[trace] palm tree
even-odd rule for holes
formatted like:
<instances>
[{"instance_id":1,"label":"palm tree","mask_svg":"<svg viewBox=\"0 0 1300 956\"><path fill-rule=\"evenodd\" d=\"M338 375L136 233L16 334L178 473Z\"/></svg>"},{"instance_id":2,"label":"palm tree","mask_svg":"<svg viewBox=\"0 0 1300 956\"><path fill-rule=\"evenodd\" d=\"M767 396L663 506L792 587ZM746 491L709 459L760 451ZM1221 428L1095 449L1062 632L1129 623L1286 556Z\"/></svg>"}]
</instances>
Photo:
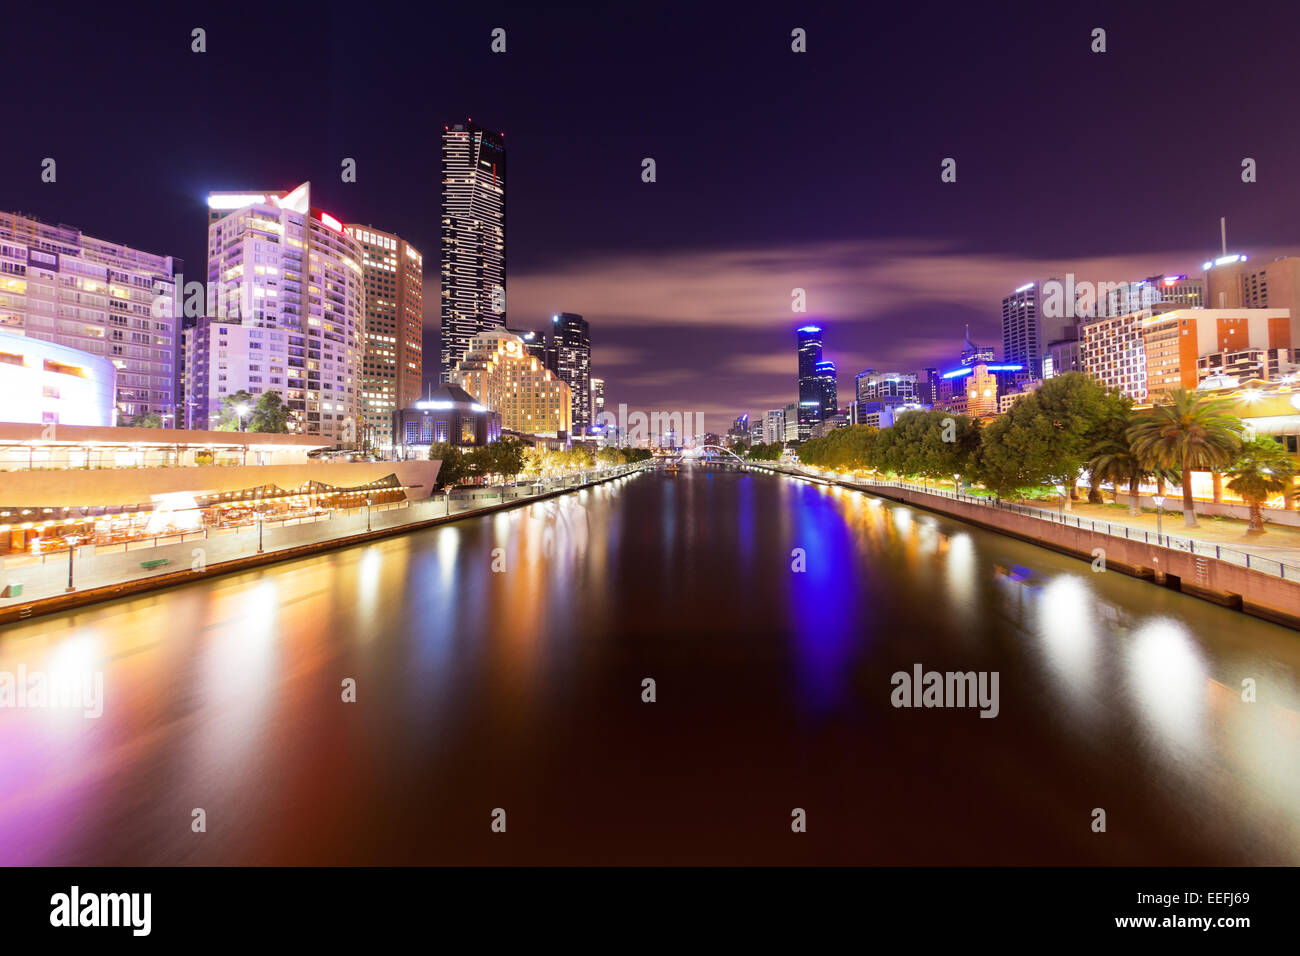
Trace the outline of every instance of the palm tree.
<instances>
[{"instance_id":1,"label":"palm tree","mask_svg":"<svg viewBox=\"0 0 1300 956\"><path fill-rule=\"evenodd\" d=\"M1229 472L1234 476L1228 483L1228 488L1238 494L1250 504L1250 519L1247 534L1265 534L1262 506L1269 496L1291 490L1297 470L1297 463L1280 443L1268 438L1257 438L1243 444L1241 455Z\"/></svg>"},{"instance_id":2,"label":"palm tree","mask_svg":"<svg viewBox=\"0 0 1300 956\"><path fill-rule=\"evenodd\" d=\"M1139 485L1151 472L1134 452L1124 436L1107 440L1097 446L1087 464L1091 482L1090 487L1099 489L1105 483L1110 482L1117 491L1121 484L1127 484L1129 491L1129 515L1140 515Z\"/></svg>"},{"instance_id":3,"label":"palm tree","mask_svg":"<svg viewBox=\"0 0 1300 956\"><path fill-rule=\"evenodd\" d=\"M1226 402L1180 388L1167 393L1162 403L1137 413L1126 435L1133 450L1148 468L1177 468L1181 473L1184 521L1187 528L1197 527L1191 484L1193 469L1212 470L1226 467L1235 460L1241 446L1240 432L1242 427L1240 420L1225 413Z\"/></svg>"}]
</instances>

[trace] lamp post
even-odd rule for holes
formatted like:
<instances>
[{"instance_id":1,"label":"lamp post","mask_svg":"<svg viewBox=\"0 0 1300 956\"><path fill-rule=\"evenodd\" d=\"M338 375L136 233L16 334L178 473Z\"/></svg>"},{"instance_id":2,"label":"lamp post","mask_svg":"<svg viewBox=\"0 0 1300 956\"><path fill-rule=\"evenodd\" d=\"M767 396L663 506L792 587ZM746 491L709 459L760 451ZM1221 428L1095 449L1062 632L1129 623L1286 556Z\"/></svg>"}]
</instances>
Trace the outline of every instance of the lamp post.
<instances>
[{"instance_id":1,"label":"lamp post","mask_svg":"<svg viewBox=\"0 0 1300 956\"><path fill-rule=\"evenodd\" d=\"M75 549L80 539L79 535L70 535L66 537L68 545L68 580L66 592L71 592L75 591L74 580L74 555Z\"/></svg>"},{"instance_id":2,"label":"lamp post","mask_svg":"<svg viewBox=\"0 0 1300 956\"><path fill-rule=\"evenodd\" d=\"M245 419L249 412L249 406L245 403L241 403L235 409L239 418L240 432L244 432L246 430L245 423Z\"/></svg>"},{"instance_id":3,"label":"lamp post","mask_svg":"<svg viewBox=\"0 0 1300 956\"><path fill-rule=\"evenodd\" d=\"M263 527L264 513L259 510L256 514L257 520L258 540L257 553L263 553Z\"/></svg>"},{"instance_id":4,"label":"lamp post","mask_svg":"<svg viewBox=\"0 0 1300 956\"><path fill-rule=\"evenodd\" d=\"M1064 507L1066 490L1064 485L1058 483L1055 487L1059 497L1060 497L1059 506L1059 514L1063 520L1063 511Z\"/></svg>"},{"instance_id":5,"label":"lamp post","mask_svg":"<svg viewBox=\"0 0 1300 956\"><path fill-rule=\"evenodd\" d=\"M365 500L366 510L367 532L371 532L371 506L373 502L372 498L368 496Z\"/></svg>"},{"instance_id":6,"label":"lamp post","mask_svg":"<svg viewBox=\"0 0 1300 956\"><path fill-rule=\"evenodd\" d=\"M1157 534L1158 540L1161 535L1162 520L1162 511L1165 498L1161 495L1155 495L1152 499L1157 508Z\"/></svg>"}]
</instances>

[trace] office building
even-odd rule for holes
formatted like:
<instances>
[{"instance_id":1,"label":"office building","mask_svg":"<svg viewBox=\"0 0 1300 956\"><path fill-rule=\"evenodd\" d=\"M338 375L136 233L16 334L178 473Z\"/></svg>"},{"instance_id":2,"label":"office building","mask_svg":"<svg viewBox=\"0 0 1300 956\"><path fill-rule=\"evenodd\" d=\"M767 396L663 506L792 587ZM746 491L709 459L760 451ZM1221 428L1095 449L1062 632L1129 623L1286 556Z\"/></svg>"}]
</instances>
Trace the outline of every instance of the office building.
<instances>
[{"instance_id":1,"label":"office building","mask_svg":"<svg viewBox=\"0 0 1300 956\"><path fill-rule=\"evenodd\" d=\"M785 411L781 409L773 409L767 411L763 417L763 443L768 444L785 441Z\"/></svg>"},{"instance_id":2,"label":"office building","mask_svg":"<svg viewBox=\"0 0 1300 956\"><path fill-rule=\"evenodd\" d=\"M1031 282L1019 287L1002 300L1003 363L1023 365L1034 377L1042 377L1044 359L1047 344L1076 337L1071 331L1075 325L1073 302L1058 309L1042 309L1041 283ZM1047 282L1060 283L1060 279L1052 279Z\"/></svg>"},{"instance_id":3,"label":"office building","mask_svg":"<svg viewBox=\"0 0 1300 956\"><path fill-rule=\"evenodd\" d=\"M344 228L360 245L366 294L365 307L364 345L359 401L363 443L384 450L394 445L393 416L397 410L409 408L419 399L423 386L422 327L423 269L422 253L400 237L369 225L351 224Z\"/></svg>"},{"instance_id":4,"label":"office building","mask_svg":"<svg viewBox=\"0 0 1300 956\"><path fill-rule=\"evenodd\" d=\"M1099 314L1095 317L1117 317L1141 311L1148 311L1154 314L1180 308L1205 308L1205 280L1200 278L1190 278L1185 274L1154 276L1128 283L1119 283L1105 290L1105 300L1098 302ZM1098 298L1103 294L1099 284Z\"/></svg>"},{"instance_id":5,"label":"office building","mask_svg":"<svg viewBox=\"0 0 1300 956\"><path fill-rule=\"evenodd\" d=\"M504 326L506 319L506 167L503 135L468 122L445 128L442 136L441 317L440 381L447 382L452 369L463 358L471 340L480 332Z\"/></svg>"},{"instance_id":6,"label":"office building","mask_svg":"<svg viewBox=\"0 0 1300 956\"><path fill-rule=\"evenodd\" d=\"M53 226L22 214L0 212L0 331L14 333L108 359L115 366L115 401L120 422L142 415L157 414L168 427L176 427L178 375L179 313L172 306L181 261L89 236L70 226Z\"/></svg>"},{"instance_id":7,"label":"office building","mask_svg":"<svg viewBox=\"0 0 1300 956\"><path fill-rule=\"evenodd\" d=\"M825 360L816 363L815 370L815 379L818 391L818 399L820 403L820 417L823 422L834 416L838 412L837 395L837 380L836 367L833 361Z\"/></svg>"},{"instance_id":8,"label":"office building","mask_svg":"<svg viewBox=\"0 0 1300 956\"><path fill-rule=\"evenodd\" d=\"M921 395L918 386L918 377L916 373L889 372L879 373L867 369L855 378L857 401L892 400L894 404L915 403Z\"/></svg>"},{"instance_id":9,"label":"office building","mask_svg":"<svg viewBox=\"0 0 1300 956\"><path fill-rule=\"evenodd\" d=\"M223 398L243 389L256 398L266 391L279 392L291 415L295 430L351 447L360 442L359 397L364 349L366 287L361 246L337 218L313 205L309 181L287 191L214 192L209 194L208 261L208 311L195 327L186 379L194 384L189 415L196 428L212 428L221 417Z\"/></svg>"},{"instance_id":10,"label":"office building","mask_svg":"<svg viewBox=\"0 0 1300 956\"><path fill-rule=\"evenodd\" d=\"M571 435L572 400L569 387L533 356L528 355L520 338L500 329L491 329L473 336L464 357L451 371L451 383L460 386L477 402L500 414L502 429L510 431L567 438Z\"/></svg>"},{"instance_id":11,"label":"office building","mask_svg":"<svg viewBox=\"0 0 1300 956\"><path fill-rule=\"evenodd\" d=\"M1082 371L1082 345L1078 339L1069 339L1049 344L1043 363L1043 378L1047 379L1075 371Z\"/></svg>"},{"instance_id":12,"label":"office building","mask_svg":"<svg viewBox=\"0 0 1300 956\"><path fill-rule=\"evenodd\" d=\"M791 443L799 441L800 416L801 406L797 401L786 405L782 414L784 430L784 443Z\"/></svg>"},{"instance_id":13,"label":"office building","mask_svg":"<svg viewBox=\"0 0 1300 956\"><path fill-rule=\"evenodd\" d=\"M587 435L592 423L590 399L590 340L589 327L582 315L570 313L560 313L552 317L550 350L554 355L554 364L551 370L570 387L573 404L571 418L573 435Z\"/></svg>"},{"instance_id":14,"label":"office building","mask_svg":"<svg viewBox=\"0 0 1300 956\"><path fill-rule=\"evenodd\" d=\"M594 429L603 422L602 416L605 410L605 382L603 378L591 377L590 381L591 389L591 422Z\"/></svg>"},{"instance_id":15,"label":"office building","mask_svg":"<svg viewBox=\"0 0 1300 956\"><path fill-rule=\"evenodd\" d=\"M1157 400L1160 394L1179 387L1193 389L1199 385L1198 361L1201 357L1217 353L1232 353L1253 349L1268 350L1290 348L1292 318L1289 309L1195 309L1173 311L1145 318L1142 324L1146 369L1146 393L1149 400Z\"/></svg>"},{"instance_id":16,"label":"office building","mask_svg":"<svg viewBox=\"0 0 1300 956\"><path fill-rule=\"evenodd\" d=\"M1276 348L1260 348L1256 347L1230 351L1219 351L1200 356L1197 361L1198 388L1223 388L1254 380L1265 381L1295 382L1300 376L1300 349Z\"/></svg>"},{"instance_id":17,"label":"office building","mask_svg":"<svg viewBox=\"0 0 1300 956\"><path fill-rule=\"evenodd\" d=\"M1155 313L1144 311L1103 318L1083 325L1079 353L1083 371L1106 388L1140 401L1145 400L1147 392L1146 359L1143 324Z\"/></svg>"},{"instance_id":18,"label":"office building","mask_svg":"<svg viewBox=\"0 0 1300 956\"><path fill-rule=\"evenodd\" d=\"M1300 330L1296 325L1300 320L1300 256L1280 257L1268 262L1253 260L1244 255L1226 255L1203 264L1206 274L1206 309L1289 309L1292 317L1291 341L1278 347L1300 348Z\"/></svg>"},{"instance_id":19,"label":"office building","mask_svg":"<svg viewBox=\"0 0 1300 956\"><path fill-rule=\"evenodd\" d=\"M810 437L813 425L819 420L823 406L821 382L817 379L817 366L822 360L822 328L810 325L799 328L796 332L797 345L798 403L798 440L803 441Z\"/></svg>"}]
</instances>

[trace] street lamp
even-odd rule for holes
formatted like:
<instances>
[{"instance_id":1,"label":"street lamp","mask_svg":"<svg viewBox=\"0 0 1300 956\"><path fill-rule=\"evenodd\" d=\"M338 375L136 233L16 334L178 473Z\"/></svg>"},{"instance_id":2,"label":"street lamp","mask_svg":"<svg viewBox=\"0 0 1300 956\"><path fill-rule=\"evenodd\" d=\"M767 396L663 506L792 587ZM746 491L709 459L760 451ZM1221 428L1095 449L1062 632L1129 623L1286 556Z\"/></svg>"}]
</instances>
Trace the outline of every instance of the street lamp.
<instances>
[{"instance_id":1,"label":"street lamp","mask_svg":"<svg viewBox=\"0 0 1300 956\"><path fill-rule=\"evenodd\" d=\"M1063 519L1063 511L1066 498L1066 490L1064 485L1058 483L1055 487L1059 497L1060 497L1059 506L1059 513Z\"/></svg>"},{"instance_id":2,"label":"street lamp","mask_svg":"<svg viewBox=\"0 0 1300 956\"><path fill-rule=\"evenodd\" d=\"M246 430L245 425L245 418L248 414L250 410L248 405L245 403L241 403L235 409L239 417L240 431L243 432Z\"/></svg>"},{"instance_id":3,"label":"street lamp","mask_svg":"<svg viewBox=\"0 0 1300 956\"><path fill-rule=\"evenodd\" d=\"M1155 495L1152 499L1157 508L1157 536L1160 537L1162 521L1161 521L1163 505L1165 501L1165 497L1161 495Z\"/></svg>"},{"instance_id":4,"label":"street lamp","mask_svg":"<svg viewBox=\"0 0 1300 956\"><path fill-rule=\"evenodd\" d=\"M74 555L75 549L80 539L79 535L70 535L65 538L68 544L68 580L66 592L71 592L75 591L73 576L74 576Z\"/></svg>"},{"instance_id":5,"label":"street lamp","mask_svg":"<svg viewBox=\"0 0 1300 956\"><path fill-rule=\"evenodd\" d=\"M256 512L257 521L258 539L257 553L263 553L263 527L264 513L260 510Z\"/></svg>"},{"instance_id":6,"label":"street lamp","mask_svg":"<svg viewBox=\"0 0 1300 956\"><path fill-rule=\"evenodd\" d=\"M365 501L366 507L367 533L371 531L371 506L374 500L370 497L366 497Z\"/></svg>"}]
</instances>

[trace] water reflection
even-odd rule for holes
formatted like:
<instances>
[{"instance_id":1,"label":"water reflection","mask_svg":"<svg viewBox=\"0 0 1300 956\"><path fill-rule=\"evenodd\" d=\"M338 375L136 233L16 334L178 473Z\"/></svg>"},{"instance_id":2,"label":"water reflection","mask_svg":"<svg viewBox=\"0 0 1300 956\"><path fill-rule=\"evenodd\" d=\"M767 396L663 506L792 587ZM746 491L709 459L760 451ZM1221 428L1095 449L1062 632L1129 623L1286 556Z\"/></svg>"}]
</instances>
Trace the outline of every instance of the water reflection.
<instances>
[{"instance_id":1,"label":"water reflection","mask_svg":"<svg viewBox=\"0 0 1300 956\"><path fill-rule=\"evenodd\" d=\"M513 862L716 860L787 861L788 848L760 828L695 826L683 793L760 816L796 782L800 803L854 806L816 853L832 862L1300 862L1300 640L1284 629L1000 536L847 490L765 476L688 468L675 477L648 475L399 538L18 625L0 632L0 672L103 670L105 711L98 721L64 711L0 708L0 863L486 862L468 819L508 800L537 836L513 850ZM889 705L890 672L913 666L1001 672L1002 714L992 721L957 712L896 710ZM1063 805L1104 801L1121 811L1107 842L1081 842L1062 827ZM191 806L205 806L222 824L200 845L186 839ZM900 834L853 830L847 818L895 820ZM643 705L638 692L646 674L660 680L660 701ZM358 704L341 704L342 679L357 680ZM1242 700L1242 679L1256 681L1257 700ZM953 778L979 784L956 792Z\"/></svg>"}]
</instances>

